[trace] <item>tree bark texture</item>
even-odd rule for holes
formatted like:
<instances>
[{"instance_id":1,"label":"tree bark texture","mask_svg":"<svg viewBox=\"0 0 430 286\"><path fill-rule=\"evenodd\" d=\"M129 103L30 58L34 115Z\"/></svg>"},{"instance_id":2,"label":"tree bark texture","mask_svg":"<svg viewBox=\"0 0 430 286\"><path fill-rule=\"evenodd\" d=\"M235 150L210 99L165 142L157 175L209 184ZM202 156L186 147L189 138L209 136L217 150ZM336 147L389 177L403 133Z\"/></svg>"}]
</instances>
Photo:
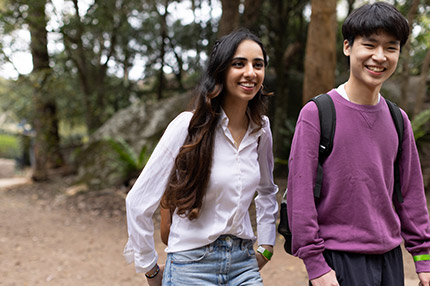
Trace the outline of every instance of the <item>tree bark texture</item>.
<instances>
[{"instance_id":1,"label":"tree bark texture","mask_svg":"<svg viewBox=\"0 0 430 286\"><path fill-rule=\"evenodd\" d=\"M261 14L261 12L262 0L246 0L244 4L245 9L240 21L242 26L247 28L251 30L251 31L255 31L257 27L255 26L258 24L258 20Z\"/></svg>"},{"instance_id":2,"label":"tree bark texture","mask_svg":"<svg viewBox=\"0 0 430 286\"><path fill-rule=\"evenodd\" d=\"M408 100L407 96L409 88L409 74L410 68L409 70L411 44L410 43L410 37L403 47L402 52L402 70L400 75L401 81L401 97L399 105L405 110L408 110ZM410 30L412 30L412 26L417 16L418 12L418 7L421 0L414 0L410 9L407 15L407 19L409 23Z\"/></svg>"},{"instance_id":3,"label":"tree bark texture","mask_svg":"<svg viewBox=\"0 0 430 286\"><path fill-rule=\"evenodd\" d=\"M309 25L305 56L305 71L303 89L303 103L305 103L314 96L328 91L334 86L336 62L336 10L337 0L311 0L312 10L311 20Z\"/></svg>"},{"instance_id":4,"label":"tree bark texture","mask_svg":"<svg viewBox=\"0 0 430 286\"><path fill-rule=\"evenodd\" d=\"M30 45L33 61L33 66L32 77L34 80L34 97L33 95L35 113L33 125L36 133L34 144L34 148L35 162L32 175L34 180L47 180L47 168L60 166L63 162L59 147L60 141L58 130L58 124L56 104L55 99L50 95L49 84L49 80L51 71L49 65L49 57L47 49L47 34L46 27L47 21L45 13L45 7L46 1L36 1L29 5L29 15L27 19L31 36L31 41Z\"/></svg>"},{"instance_id":5,"label":"tree bark texture","mask_svg":"<svg viewBox=\"0 0 430 286\"><path fill-rule=\"evenodd\" d=\"M219 24L218 34L218 38L219 38L231 32L239 27L239 12L238 7L239 9L240 0L221 0L222 6L222 15Z\"/></svg>"}]
</instances>

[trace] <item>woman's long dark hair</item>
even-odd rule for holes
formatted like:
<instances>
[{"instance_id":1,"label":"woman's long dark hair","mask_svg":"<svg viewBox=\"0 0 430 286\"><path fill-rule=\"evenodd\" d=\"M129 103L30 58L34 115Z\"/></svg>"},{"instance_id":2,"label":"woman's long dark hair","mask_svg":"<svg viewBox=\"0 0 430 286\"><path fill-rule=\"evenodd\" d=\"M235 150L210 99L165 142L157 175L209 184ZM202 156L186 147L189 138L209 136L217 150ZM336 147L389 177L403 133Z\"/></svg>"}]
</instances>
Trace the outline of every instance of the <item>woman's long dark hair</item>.
<instances>
[{"instance_id":1,"label":"woman's long dark hair","mask_svg":"<svg viewBox=\"0 0 430 286\"><path fill-rule=\"evenodd\" d=\"M175 164L171 172L166 189L161 202L161 207L177 211L178 215L187 217L191 220L196 219L199 215L205 193L210 177L214 145L215 130L220 114L222 101L225 94L224 84L226 72L239 45L243 41L248 39L258 43L263 52L265 67L267 63L267 55L260 40L247 29L239 29L223 37L215 43L210 56L208 66L200 82L195 91L194 112L188 128L188 134L175 160ZM257 130L263 127L263 116L267 109L267 98L268 94L261 89L248 104L251 120L257 124Z\"/></svg>"}]
</instances>

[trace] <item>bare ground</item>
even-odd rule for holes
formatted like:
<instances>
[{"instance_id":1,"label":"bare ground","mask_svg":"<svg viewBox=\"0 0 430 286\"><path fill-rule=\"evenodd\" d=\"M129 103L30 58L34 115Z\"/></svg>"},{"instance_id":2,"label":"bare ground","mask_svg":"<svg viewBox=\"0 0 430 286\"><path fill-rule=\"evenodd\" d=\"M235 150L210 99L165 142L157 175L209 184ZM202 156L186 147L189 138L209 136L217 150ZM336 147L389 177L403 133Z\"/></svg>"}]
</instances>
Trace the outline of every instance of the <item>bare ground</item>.
<instances>
[{"instance_id":1,"label":"bare ground","mask_svg":"<svg viewBox=\"0 0 430 286\"><path fill-rule=\"evenodd\" d=\"M122 256L122 251L127 239L127 233L124 212L124 199L127 189L113 189L101 191L76 192L68 187L73 181L72 177L58 177L46 183L31 183L23 177L5 178L0 179L0 285L10 286L57 285L72 286L125 285L146 285L143 275L135 273L133 265L127 265ZM283 240L279 236L272 261L261 271L265 285L280 286L307 285L307 276L301 260L286 254L282 248ZM418 284L411 257L405 254L406 286ZM161 263L165 258L164 247L156 231L155 240ZM0 176L5 169L0 165ZM155 222L158 227L158 219L156 215ZM283 182L277 182L282 188Z\"/></svg>"}]
</instances>

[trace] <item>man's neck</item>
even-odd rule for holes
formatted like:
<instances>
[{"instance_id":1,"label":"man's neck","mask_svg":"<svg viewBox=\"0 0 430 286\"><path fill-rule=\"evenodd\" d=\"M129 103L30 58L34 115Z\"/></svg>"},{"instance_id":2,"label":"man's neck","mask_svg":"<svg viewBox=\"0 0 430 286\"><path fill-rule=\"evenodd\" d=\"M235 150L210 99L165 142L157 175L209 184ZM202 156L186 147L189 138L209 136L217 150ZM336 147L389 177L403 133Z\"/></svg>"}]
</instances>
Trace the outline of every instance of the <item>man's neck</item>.
<instances>
[{"instance_id":1,"label":"man's neck","mask_svg":"<svg viewBox=\"0 0 430 286\"><path fill-rule=\"evenodd\" d=\"M350 101L357 104L364 105L376 105L379 101L379 93L382 86L369 87L365 85L358 83L350 78L345 85L345 90Z\"/></svg>"}]
</instances>

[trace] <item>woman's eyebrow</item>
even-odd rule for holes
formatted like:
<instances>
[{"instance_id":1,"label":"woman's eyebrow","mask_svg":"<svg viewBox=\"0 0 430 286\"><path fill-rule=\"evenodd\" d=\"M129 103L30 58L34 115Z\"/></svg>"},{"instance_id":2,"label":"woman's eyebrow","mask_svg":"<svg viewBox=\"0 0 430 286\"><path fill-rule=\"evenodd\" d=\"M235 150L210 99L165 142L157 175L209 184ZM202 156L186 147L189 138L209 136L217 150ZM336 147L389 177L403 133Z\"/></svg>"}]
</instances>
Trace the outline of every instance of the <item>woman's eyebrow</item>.
<instances>
[{"instance_id":1,"label":"woman's eyebrow","mask_svg":"<svg viewBox=\"0 0 430 286\"><path fill-rule=\"evenodd\" d=\"M243 57L237 56L239 57L235 57L231 60L239 60L245 61L249 60L245 57ZM264 63L264 59L262 58L256 57L258 58L254 58L253 61L263 61Z\"/></svg>"}]
</instances>

